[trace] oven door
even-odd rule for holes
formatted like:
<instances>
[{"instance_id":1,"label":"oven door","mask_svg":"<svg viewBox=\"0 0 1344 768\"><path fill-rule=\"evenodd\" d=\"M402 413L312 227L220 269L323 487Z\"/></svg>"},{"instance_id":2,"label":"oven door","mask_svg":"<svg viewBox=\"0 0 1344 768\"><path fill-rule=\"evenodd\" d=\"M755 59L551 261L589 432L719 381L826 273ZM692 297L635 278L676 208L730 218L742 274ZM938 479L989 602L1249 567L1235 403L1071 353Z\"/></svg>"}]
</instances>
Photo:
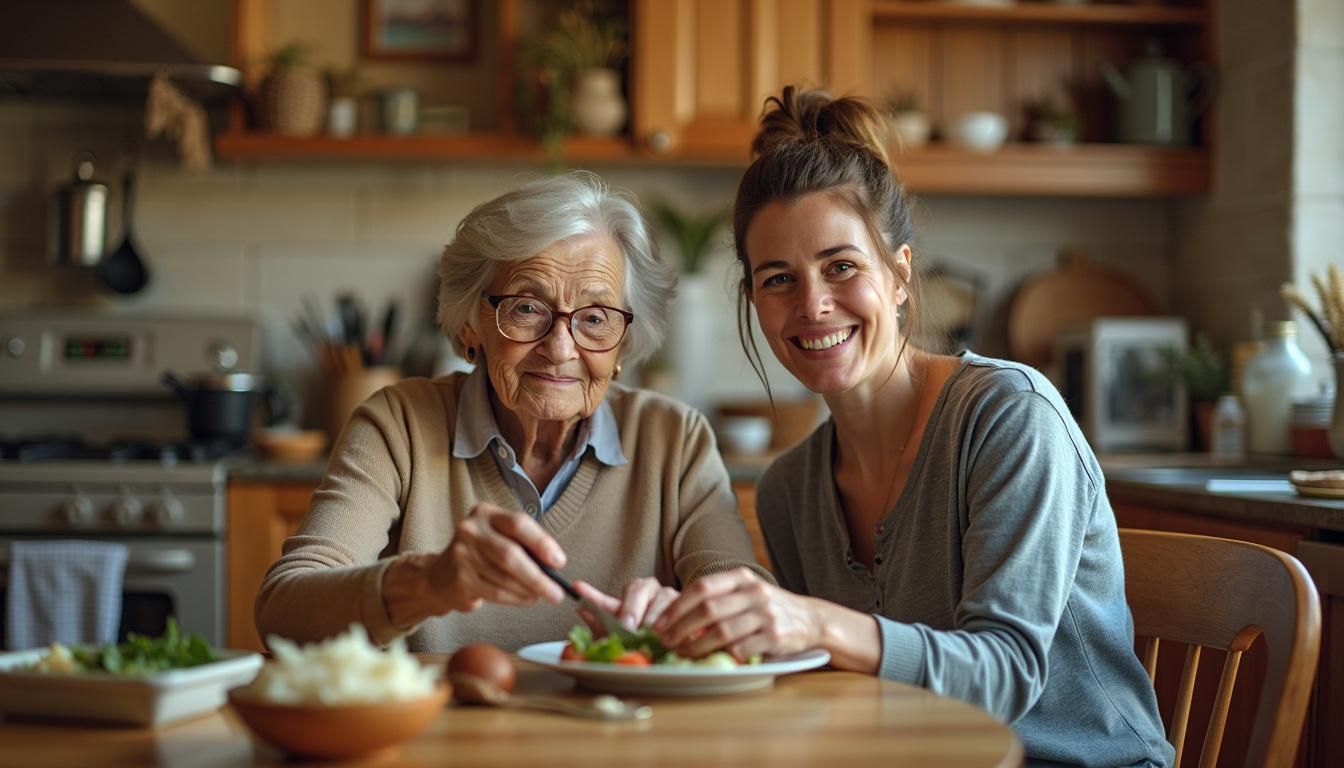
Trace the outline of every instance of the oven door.
<instances>
[{"instance_id":1,"label":"oven door","mask_svg":"<svg viewBox=\"0 0 1344 768\"><path fill-rule=\"evenodd\" d=\"M183 631L198 633L215 647L222 647L224 640L224 553L222 540L215 538L131 538L97 537L98 541L125 543L129 550L123 586L121 619L118 634L122 642L130 632L156 636L163 633L168 616L174 616ZM0 638L6 637L5 625L8 620L7 594L10 564L9 545L20 537L0 534ZM22 540L68 539L72 537L23 536Z\"/></svg>"}]
</instances>

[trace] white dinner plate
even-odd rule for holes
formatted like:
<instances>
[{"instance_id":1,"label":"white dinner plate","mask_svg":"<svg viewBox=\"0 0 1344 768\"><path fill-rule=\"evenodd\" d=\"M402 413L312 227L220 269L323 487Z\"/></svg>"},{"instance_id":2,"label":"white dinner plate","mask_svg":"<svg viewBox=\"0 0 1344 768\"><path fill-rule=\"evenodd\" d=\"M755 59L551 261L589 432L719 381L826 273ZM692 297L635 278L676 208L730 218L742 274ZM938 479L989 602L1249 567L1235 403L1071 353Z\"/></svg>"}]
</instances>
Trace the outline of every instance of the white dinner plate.
<instances>
[{"instance_id":1,"label":"white dinner plate","mask_svg":"<svg viewBox=\"0 0 1344 768\"><path fill-rule=\"evenodd\" d=\"M518 656L525 660L573 677L585 688L624 695L657 696L697 696L735 693L770 687L776 676L818 668L829 662L830 654L823 650L813 650L794 655L728 669L690 666L655 666L641 667L594 662L560 661L560 655L567 641L553 641L530 645L518 650Z\"/></svg>"},{"instance_id":2,"label":"white dinner plate","mask_svg":"<svg viewBox=\"0 0 1344 768\"><path fill-rule=\"evenodd\" d=\"M217 661L193 667L167 670L140 677L120 676L99 672L66 674L33 672L24 669L49 653L46 648L0 654L0 712L20 715L143 725L159 725L217 709L225 703L227 689L252 682L262 664L262 656L250 651L216 650Z\"/></svg>"}]
</instances>

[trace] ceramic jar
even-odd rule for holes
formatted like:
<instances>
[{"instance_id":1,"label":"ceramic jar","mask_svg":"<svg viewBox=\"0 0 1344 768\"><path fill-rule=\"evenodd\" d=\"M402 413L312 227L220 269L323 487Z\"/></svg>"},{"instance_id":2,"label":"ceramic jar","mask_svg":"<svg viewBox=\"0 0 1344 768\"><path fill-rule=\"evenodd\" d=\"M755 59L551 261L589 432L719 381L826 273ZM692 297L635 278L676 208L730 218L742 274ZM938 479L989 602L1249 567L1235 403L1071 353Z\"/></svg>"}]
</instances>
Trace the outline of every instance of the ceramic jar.
<instances>
[{"instance_id":1,"label":"ceramic jar","mask_svg":"<svg viewBox=\"0 0 1344 768\"><path fill-rule=\"evenodd\" d=\"M1248 447L1250 454L1291 454L1290 420L1293 399L1314 394L1310 362L1296 342L1296 326L1291 320L1275 323L1275 335L1267 341L1262 351L1247 362L1242 381L1242 395L1245 402L1249 431Z\"/></svg>"},{"instance_id":2,"label":"ceramic jar","mask_svg":"<svg viewBox=\"0 0 1344 768\"><path fill-rule=\"evenodd\" d=\"M624 124L627 113L627 106L621 93L619 73L615 70L607 68L591 68L579 72L575 78L570 110L572 124L577 132L588 135L607 136L617 133Z\"/></svg>"}]
</instances>

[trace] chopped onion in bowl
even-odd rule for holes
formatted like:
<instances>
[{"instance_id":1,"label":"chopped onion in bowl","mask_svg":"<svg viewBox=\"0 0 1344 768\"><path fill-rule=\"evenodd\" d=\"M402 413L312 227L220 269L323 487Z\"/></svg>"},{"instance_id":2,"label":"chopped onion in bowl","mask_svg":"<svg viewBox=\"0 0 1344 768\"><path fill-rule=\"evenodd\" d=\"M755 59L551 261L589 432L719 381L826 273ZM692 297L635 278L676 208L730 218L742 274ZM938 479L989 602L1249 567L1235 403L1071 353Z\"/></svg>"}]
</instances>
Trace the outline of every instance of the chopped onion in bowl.
<instances>
[{"instance_id":1,"label":"chopped onion in bowl","mask_svg":"<svg viewBox=\"0 0 1344 768\"><path fill-rule=\"evenodd\" d=\"M248 692L272 703L285 704L323 704L327 705L369 703L419 698L431 694L437 685L440 669L423 666L407 652L404 641L398 638L384 652L372 645L363 626L354 623L348 632L321 642L300 647L293 642L274 636L268 637L267 641L274 654L248 688Z\"/></svg>"}]
</instances>

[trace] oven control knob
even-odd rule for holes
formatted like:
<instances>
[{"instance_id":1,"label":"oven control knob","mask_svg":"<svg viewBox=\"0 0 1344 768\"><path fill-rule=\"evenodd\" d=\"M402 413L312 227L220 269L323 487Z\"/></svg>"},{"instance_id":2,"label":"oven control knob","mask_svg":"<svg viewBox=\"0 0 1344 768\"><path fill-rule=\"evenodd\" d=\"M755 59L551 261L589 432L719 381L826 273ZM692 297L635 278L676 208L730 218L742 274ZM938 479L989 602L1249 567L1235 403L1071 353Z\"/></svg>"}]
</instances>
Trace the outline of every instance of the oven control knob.
<instances>
[{"instance_id":1,"label":"oven control knob","mask_svg":"<svg viewBox=\"0 0 1344 768\"><path fill-rule=\"evenodd\" d=\"M62 514L66 522L73 526L87 525L93 522L94 510L91 500L85 495L81 493L69 497L62 506Z\"/></svg>"},{"instance_id":2,"label":"oven control knob","mask_svg":"<svg viewBox=\"0 0 1344 768\"><path fill-rule=\"evenodd\" d=\"M113 505L112 514L113 521L123 527L129 527L137 524L142 520L144 511L142 503L138 499L128 496L123 496Z\"/></svg>"},{"instance_id":3,"label":"oven control knob","mask_svg":"<svg viewBox=\"0 0 1344 768\"><path fill-rule=\"evenodd\" d=\"M165 495L150 506L150 517L157 525L165 527L181 521L184 515L182 502L170 495Z\"/></svg>"},{"instance_id":4,"label":"oven control knob","mask_svg":"<svg viewBox=\"0 0 1344 768\"><path fill-rule=\"evenodd\" d=\"M11 357L18 358L23 356L26 350L26 343L24 337L15 336L9 338L6 343L6 350Z\"/></svg>"}]
</instances>

